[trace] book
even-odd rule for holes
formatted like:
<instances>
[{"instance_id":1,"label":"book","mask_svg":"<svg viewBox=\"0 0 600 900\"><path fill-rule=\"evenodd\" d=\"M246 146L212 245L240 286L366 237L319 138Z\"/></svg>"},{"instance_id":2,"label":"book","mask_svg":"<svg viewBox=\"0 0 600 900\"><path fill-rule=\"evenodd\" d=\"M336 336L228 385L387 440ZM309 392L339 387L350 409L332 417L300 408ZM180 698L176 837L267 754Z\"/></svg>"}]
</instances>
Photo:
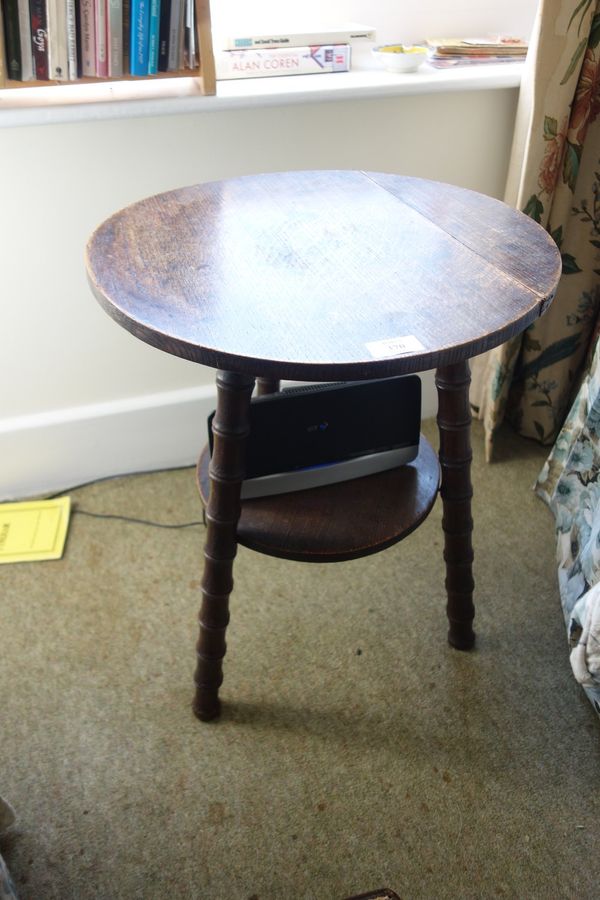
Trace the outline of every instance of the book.
<instances>
[{"instance_id":1,"label":"book","mask_svg":"<svg viewBox=\"0 0 600 900\"><path fill-rule=\"evenodd\" d=\"M3 8L4 20L5 50L7 77L13 80L21 80L22 69L21 64L20 30L19 19L18 0L4 0Z\"/></svg>"},{"instance_id":2,"label":"book","mask_svg":"<svg viewBox=\"0 0 600 900\"><path fill-rule=\"evenodd\" d=\"M227 79L341 72L350 70L351 49L349 45L332 45L224 51L215 55L217 79Z\"/></svg>"},{"instance_id":3,"label":"book","mask_svg":"<svg viewBox=\"0 0 600 900\"><path fill-rule=\"evenodd\" d=\"M150 7L149 0L131 0L131 30L130 53L130 71L132 75L142 76L148 74L148 59Z\"/></svg>"},{"instance_id":4,"label":"book","mask_svg":"<svg viewBox=\"0 0 600 900\"><path fill-rule=\"evenodd\" d=\"M496 36L487 38L430 38L426 40L426 45L437 53L448 55L472 55L476 56L485 55L497 55L518 56L526 54L528 46L526 42L518 38Z\"/></svg>"},{"instance_id":5,"label":"book","mask_svg":"<svg viewBox=\"0 0 600 900\"><path fill-rule=\"evenodd\" d=\"M130 28L131 24L130 15L130 0L122 0L122 9L123 27L122 36L123 74L130 72Z\"/></svg>"},{"instance_id":6,"label":"book","mask_svg":"<svg viewBox=\"0 0 600 900\"><path fill-rule=\"evenodd\" d=\"M4 88L6 81L6 70L5 55L4 32L4 26L3 15L0 13L0 89Z\"/></svg>"},{"instance_id":7,"label":"book","mask_svg":"<svg viewBox=\"0 0 600 900\"><path fill-rule=\"evenodd\" d=\"M192 69L197 68L196 41L195 14L195 0L186 0L185 19L184 61L187 68Z\"/></svg>"},{"instance_id":8,"label":"book","mask_svg":"<svg viewBox=\"0 0 600 900\"><path fill-rule=\"evenodd\" d=\"M123 75L123 9L122 0L108 0L107 40L108 52L108 75L111 77L118 77Z\"/></svg>"},{"instance_id":9,"label":"book","mask_svg":"<svg viewBox=\"0 0 600 900\"><path fill-rule=\"evenodd\" d=\"M185 12L184 0L171 0L171 12L169 34L168 59L168 71L179 71L183 65L182 53L183 43L184 11Z\"/></svg>"},{"instance_id":10,"label":"book","mask_svg":"<svg viewBox=\"0 0 600 900\"><path fill-rule=\"evenodd\" d=\"M275 31L260 33L233 33L224 37L221 43L221 49L226 50L261 48L300 47L321 45L344 44L359 40L376 41L376 31L373 27L354 23L344 23L337 26L327 27L303 31Z\"/></svg>"},{"instance_id":11,"label":"book","mask_svg":"<svg viewBox=\"0 0 600 900\"><path fill-rule=\"evenodd\" d=\"M108 77L108 51L107 28L107 0L95 0L94 10L95 16L95 74L99 77Z\"/></svg>"},{"instance_id":12,"label":"book","mask_svg":"<svg viewBox=\"0 0 600 900\"><path fill-rule=\"evenodd\" d=\"M28 81L34 79L33 62L33 54L31 40L31 24L29 4L29 0L18 0L19 30L21 54L21 81Z\"/></svg>"},{"instance_id":13,"label":"book","mask_svg":"<svg viewBox=\"0 0 600 900\"><path fill-rule=\"evenodd\" d=\"M77 77L78 79L82 77L82 56L80 35L81 33L81 4L82 0L74 0L75 16L75 31L76 63Z\"/></svg>"},{"instance_id":14,"label":"book","mask_svg":"<svg viewBox=\"0 0 600 900\"><path fill-rule=\"evenodd\" d=\"M95 8L94 0L81 0L80 5L80 14L79 45L81 49L81 72L84 77L95 77L96 73L95 27Z\"/></svg>"},{"instance_id":15,"label":"book","mask_svg":"<svg viewBox=\"0 0 600 900\"><path fill-rule=\"evenodd\" d=\"M149 13L148 61L147 74L156 74L158 70L159 38L160 6L160 0L150 0Z\"/></svg>"},{"instance_id":16,"label":"book","mask_svg":"<svg viewBox=\"0 0 600 900\"><path fill-rule=\"evenodd\" d=\"M443 69L459 66L512 63L522 61L525 57L493 56L484 55L482 56L456 57L429 57L428 60L429 65L436 68Z\"/></svg>"},{"instance_id":17,"label":"book","mask_svg":"<svg viewBox=\"0 0 600 900\"><path fill-rule=\"evenodd\" d=\"M0 504L0 564L18 563L62 558L68 529L71 506L70 497L60 497L43 501L27 501Z\"/></svg>"},{"instance_id":18,"label":"book","mask_svg":"<svg viewBox=\"0 0 600 900\"><path fill-rule=\"evenodd\" d=\"M45 0L30 0L31 40L33 57L34 71L36 80L44 81L49 79L49 61L48 38L47 9Z\"/></svg>"},{"instance_id":19,"label":"book","mask_svg":"<svg viewBox=\"0 0 600 900\"><path fill-rule=\"evenodd\" d=\"M47 0L48 34L49 66L49 78L52 80L65 81L69 80L69 65L67 39L67 6L63 0Z\"/></svg>"},{"instance_id":20,"label":"book","mask_svg":"<svg viewBox=\"0 0 600 900\"><path fill-rule=\"evenodd\" d=\"M171 0L161 0L160 10L159 37L158 71L165 73L168 69L169 30L170 28L171 6Z\"/></svg>"},{"instance_id":21,"label":"book","mask_svg":"<svg viewBox=\"0 0 600 900\"><path fill-rule=\"evenodd\" d=\"M67 51L68 65L68 76L69 80L77 80L78 75L77 66L77 28L76 21L75 0L64 0L66 4Z\"/></svg>"}]
</instances>

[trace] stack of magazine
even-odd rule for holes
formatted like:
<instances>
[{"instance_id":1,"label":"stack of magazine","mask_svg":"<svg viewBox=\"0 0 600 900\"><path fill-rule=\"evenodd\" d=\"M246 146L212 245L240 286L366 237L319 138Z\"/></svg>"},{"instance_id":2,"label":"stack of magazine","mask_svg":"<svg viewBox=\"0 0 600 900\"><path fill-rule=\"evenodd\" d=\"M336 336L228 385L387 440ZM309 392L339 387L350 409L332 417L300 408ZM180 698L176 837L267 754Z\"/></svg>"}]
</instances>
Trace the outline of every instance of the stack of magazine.
<instances>
[{"instance_id":1,"label":"stack of magazine","mask_svg":"<svg viewBox=\"0 0 600 900\"><path fill-rule=\"evenodd\" d=\"M429 38L425 42L429 49L428 63L437 68L447 68L456 66L487 63L495 63L523 61L527 53L527 43L521 39L507 36L492 36L488 37L464 38Z\"/></svg>"},{"instance_id":2,"label":"stack of magazine","mask_svg":"<svg viewBox=\"0 0 600 900\"><path fill-rule=\"evenodd\" d=\"M351 44L356 41L375 41L375 31L371 27L353 23L345 23L340 26L300 30L260 32L240 32L224 36L219 42L220 52L215 53L216 73L218 80L349 71L351 63Z\"/></svg>"}]
</instances>

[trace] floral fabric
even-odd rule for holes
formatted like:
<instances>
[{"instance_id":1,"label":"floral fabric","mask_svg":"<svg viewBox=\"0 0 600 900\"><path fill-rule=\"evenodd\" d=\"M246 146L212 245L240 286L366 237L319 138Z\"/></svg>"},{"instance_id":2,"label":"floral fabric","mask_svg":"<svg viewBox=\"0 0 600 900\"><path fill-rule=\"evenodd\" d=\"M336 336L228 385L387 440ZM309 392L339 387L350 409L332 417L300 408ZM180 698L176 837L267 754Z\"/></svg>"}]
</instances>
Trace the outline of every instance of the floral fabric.
<instances>
[{"instance_id":1,"label":"floral fabric","mask_svg":"<svg viewBox=\"0 0 600 900\"><path fill-rule=\"evenodd\" d=\"M17 896L14 884L2 856L0 854L0 900L17 900ZM7 828L14 822L15 817L12 807L0 795L0 832Z\"/></svg>"},{"instance_id":2,"label":"floral fabric","mask_svg":"<svg viewBox=\"0 0 600 900\"><path fill-rule=\"evenodd\" d=\"M595 335L595 325L600 307L600 71L600 0L542 0L528 57L527 70L521 90L505 200L542 224L558 244L563 259L563 273L557 294L547 313L518 337L473 362L473 405L485 424L488 459L492 456L493 436L505 416L521 434L549 444L555 440L580 382Z\"/></svg>"},{"instance_id":3,"label":"floral fabric","mask_svg":"<svg viewBox=\"0 0 600 900\"><path fill-rule=\"evenodd\" d=\"M536 492L548 503L554 514L556 522L558 575L562 606L571 647L575 647L580 638L594 595L590 588L600 583L600 342L597 342L591 366L555 444L536 484ZM584 689L600 716L600 677L594 677L591 684L584 684Z\"/></svg>"}]
</instances>

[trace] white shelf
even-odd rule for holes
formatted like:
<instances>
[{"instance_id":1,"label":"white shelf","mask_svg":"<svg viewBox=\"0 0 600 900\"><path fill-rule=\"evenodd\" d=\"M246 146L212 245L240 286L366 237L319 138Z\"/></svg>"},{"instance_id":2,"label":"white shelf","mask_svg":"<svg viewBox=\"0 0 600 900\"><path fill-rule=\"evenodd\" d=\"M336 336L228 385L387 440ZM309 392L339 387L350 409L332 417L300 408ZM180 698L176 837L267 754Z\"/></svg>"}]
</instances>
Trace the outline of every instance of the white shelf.
<instances>
[{"instance_id":1,"label":"white shelf","mask_svg":"<svg viewBox=\"0 0 600 900\"><path fill-rule=\"evenodd\" d=\"M446 70L435 69L425 64L416 73L394 74L378 70L355 70L347 73L244 79L217 82L216 96L203 96L193 78L82 84L0 90L0 127L12 127L215 111L262 106L271 106L435 93L514 88L520 85L524 63L506 63L497 65L468 66Z\"/></svg>"}]
</instances>

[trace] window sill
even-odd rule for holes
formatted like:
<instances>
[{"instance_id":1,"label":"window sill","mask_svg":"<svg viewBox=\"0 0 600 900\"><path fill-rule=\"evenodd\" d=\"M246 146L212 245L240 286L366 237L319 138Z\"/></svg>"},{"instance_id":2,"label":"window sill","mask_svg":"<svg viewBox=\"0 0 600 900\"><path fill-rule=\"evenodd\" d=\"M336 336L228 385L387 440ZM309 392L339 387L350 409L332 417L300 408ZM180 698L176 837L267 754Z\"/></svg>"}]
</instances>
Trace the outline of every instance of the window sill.
<instances>
[{"instance_id":1,"label":"window sill","mask_svg":"<svg viewBox=\"0 0 600 900\"><path fill-rule=\"evenodd\" d=\"M441 70L424 65L417 73L395 74L377 70L356 70L346 73L218 81L216 96L205 96L200 93L196 81L192 78L68 85L0 90L0 127L51 124L217 111L244 108L378 98L407 95L519 87L525 63L519 62Z\"/></svg>"}]
</instances>

